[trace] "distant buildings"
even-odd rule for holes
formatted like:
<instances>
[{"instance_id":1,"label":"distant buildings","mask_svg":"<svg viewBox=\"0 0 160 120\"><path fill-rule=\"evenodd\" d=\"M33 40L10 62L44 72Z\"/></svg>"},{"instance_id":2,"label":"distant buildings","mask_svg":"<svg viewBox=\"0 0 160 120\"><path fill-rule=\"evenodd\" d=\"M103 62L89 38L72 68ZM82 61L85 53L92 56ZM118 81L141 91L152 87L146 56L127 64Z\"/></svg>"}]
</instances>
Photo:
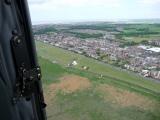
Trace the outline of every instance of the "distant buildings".
<instances>
[{"instance_id":1,"label":"distant buildings","mask_svg":"<svg viewBox=\"0 0 160 120\"><path fill-rule=\"evenodd\" d=\"M82 39L69 35L61 33L57 33L59 34L45 34L35 35L35 39L42 42L51 44L52 45L65 49L94 58L100 60L101 55L107 56L107 58L104 57L103 59L107 59L105 61L109 60L115 62L124 62L124 64L119 64L124 68L132 71L137 72L145 77L149 77L154 78L160 80L160 48L158 47L154 47L143 45L138 45L130 46L123 48L120 47L120 43L110 40L112 39L116 39L112 36L114 35L104 36L104 38L99 39L93 38L95 39L88 38L90 39ZM158 46L160 45L160 41L158 40L156 41L150 41L150 45L152 44ZM78 64L77 61L73 61L69 66L74 66ZM98 55L96 49L100 49L100 53Z\"/></svg>"}]
</instances>

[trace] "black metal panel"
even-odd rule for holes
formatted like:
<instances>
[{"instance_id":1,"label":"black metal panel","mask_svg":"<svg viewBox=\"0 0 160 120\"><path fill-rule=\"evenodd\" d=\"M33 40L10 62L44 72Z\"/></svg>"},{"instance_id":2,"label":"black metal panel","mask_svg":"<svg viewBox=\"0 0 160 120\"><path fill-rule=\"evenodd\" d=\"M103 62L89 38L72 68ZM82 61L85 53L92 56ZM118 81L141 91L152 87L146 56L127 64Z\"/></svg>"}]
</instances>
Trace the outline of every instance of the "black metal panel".
<instances>
[{"instance_id":1,"label":"black metal panel","mask_svg":"<svg viewBox=\"0 0 160 120\"><path fill-rule=\"evenodd\" d=\"M43 96L43 90L42 92L41 82L38 77L39 72L37 70L38 63L37 60L34 42L33 38L32 33L31 23L26 0L0 0L0 93L0 119L5 120L45 120L46 118L45 111L44 107L45 107ZM17 80L20 85L19 99L17 101L17 89L15 90L17 86ZM24 69L27 71L22 74L21 73ZM31 96L27 101L26 96ZM27 86L32 86L32 89L31 89ZM16 97L16 103L13 102Z\"/></svg>"}]
</instances>

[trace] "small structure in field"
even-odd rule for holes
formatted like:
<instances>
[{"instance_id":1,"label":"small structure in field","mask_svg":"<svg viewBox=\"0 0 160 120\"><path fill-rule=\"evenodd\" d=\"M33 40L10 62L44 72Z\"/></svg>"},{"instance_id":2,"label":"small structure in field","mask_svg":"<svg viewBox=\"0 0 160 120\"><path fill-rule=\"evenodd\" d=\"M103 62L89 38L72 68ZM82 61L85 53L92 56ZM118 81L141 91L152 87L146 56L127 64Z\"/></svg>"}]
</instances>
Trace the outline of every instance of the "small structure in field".
<instances>
[{"instance_id":1,"label":"small structure in field","mask_svg":"<svg viewBox=\"0 0 160 120\"><path fill-rule=\"evenodd\" d=\"M102 79L103 77L102 73L101 75L100 73L99 79Z\"/></svg>"},{"instance_id":2,"label":"small structure in field","mask_svg":"<svg viewBox=\"0 0 160 120\"><path fill-rule=\"evenodd\" d=\"M53 64L59 63L56 61L52 61Z\"/></svg>"},{"instance_id":3,"label":"small structure in field","mask_svg":"<svg viewBox=\"0 0 160 120\"><path fill-rule=\"evenodd\" d=\"M78 62L75 60L72 61L72 62L68 64L68 67L70 67L78 65Z\"/></svg>"},{"instance_id":4,"label":"small structure in field","mask_svg":"<svg viewBox=\"0 0 160 120\"><path fill-rule=\"evenodd\" d=\"M72 63L73 66L76 66L78 64L77 61L74 60Z\"/></svg>"},{"instance_id":5,"label":"small structure in field","mask_svg":"<svg viewBox=\"0 0 160 120\"><path fill-rule=\"evenodd\" d=\"M89 67L87 66L82 66L82 69L85 70L89 70Z\"/></svg>"}]
</instances>

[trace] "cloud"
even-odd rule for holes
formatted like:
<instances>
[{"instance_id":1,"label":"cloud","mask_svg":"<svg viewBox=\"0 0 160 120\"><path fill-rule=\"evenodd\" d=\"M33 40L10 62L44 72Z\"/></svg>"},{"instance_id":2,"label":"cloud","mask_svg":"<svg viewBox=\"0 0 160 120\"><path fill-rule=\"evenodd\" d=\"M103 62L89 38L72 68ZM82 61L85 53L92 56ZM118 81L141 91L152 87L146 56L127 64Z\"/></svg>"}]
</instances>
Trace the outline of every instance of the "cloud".
<instances>
[{"instance_id":1,"label":"cloud","mask_svg":"<svg viewBox=\"0 0 160 120\"><path fill-rule=\"evenodd\" d=\"M29 0L29 7L31 12L31 16L33 21L53 21L51 20L58 21L66 21L75 20L79 21L84 19L87 20L106 19L112 19L127 18L125 19L134 18L155 18L160 15L159 14L159 10L160 0L111 0Z\"/></svg>"},{"instance_id":2,"label":"cloud","mask_svg":"<svg viewBox=\"0 0 160 120\"><path fill-rule=\"evenodd\" d=\"M30 5L35 4L40 4L48 2L50 0L28 0L28 2Z\"/></svg>"},{"instance_id":3,"label":"cloud","mask_svg":"<svg viewBox=\"0 0 160 120\"><path fill-rule=\"evenodd\" d=\"M50 6L50 5L55 6L68 6L77 7L81 6L81 7L85 6L89 6L87 7L92 6L112 6L110 7L119 6L121 2L121 1L125 1L123 0L29 0L29 4L31 5L46 4Z\"/></svg>"},{"instance_id":4,"label":"cloud","mask_svg":"<svg viewBox=\"0 0 160 120\"><path fill-rule=\"evenodd\" d=\"M142 4L153 5L160 4L160 0L140 0L139 2Z\"/></svg>"}]
</instances>

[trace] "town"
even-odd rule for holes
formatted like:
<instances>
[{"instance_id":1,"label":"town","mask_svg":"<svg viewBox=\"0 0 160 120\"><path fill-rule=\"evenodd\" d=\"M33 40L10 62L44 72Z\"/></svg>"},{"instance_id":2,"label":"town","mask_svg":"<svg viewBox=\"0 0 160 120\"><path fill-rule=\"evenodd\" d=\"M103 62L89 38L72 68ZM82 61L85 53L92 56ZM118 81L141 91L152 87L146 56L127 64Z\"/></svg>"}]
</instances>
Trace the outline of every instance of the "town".
<instances>
[{"instance_id":1,"label":"town","mask_svg":"<svg viewBox=\"0 0 160 120\"><path fill-rule=\"evenodd\" d=\"M104 32L103 30L103 35L99 37L90 37L83 39L85 38L78 37L73 34L68 33L64 32L52 32L39 34L35 34L35 40L50 44L54 46L58 47L84 55L95 59L115 66L124 69L129 70L144 76L145 77L154 78L152 79L160 80L160 39L150 40L147 41L147 44L142 42L138 44L122 46L121 42L116 37L115 35L117 31L115 32ZM96 32L96 30L87 30L90 32Z\"/></svg>"}]
</instances>

